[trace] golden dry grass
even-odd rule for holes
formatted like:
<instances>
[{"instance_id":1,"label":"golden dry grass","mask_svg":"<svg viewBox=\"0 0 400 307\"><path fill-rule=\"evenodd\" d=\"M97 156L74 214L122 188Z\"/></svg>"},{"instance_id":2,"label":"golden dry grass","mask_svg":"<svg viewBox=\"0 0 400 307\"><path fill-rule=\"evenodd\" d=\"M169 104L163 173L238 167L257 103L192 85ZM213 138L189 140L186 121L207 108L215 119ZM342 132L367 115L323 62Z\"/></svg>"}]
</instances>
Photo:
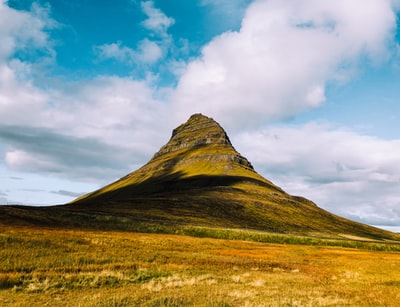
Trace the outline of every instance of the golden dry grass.
<instances>
[{"instance_id":1,"label":"golden dry grass","mask_svg":"<svg viewBox=\"0 0 400 307\"><path fill-rule=\"evenodd\" d=\"M400 300L400 252L375 252L334 247L271 244L241 241L222 240L173 235L40 229L28 228L5 228L0 229L0 306L7 306L396 306Z\"/></svg>"}]
</instances>

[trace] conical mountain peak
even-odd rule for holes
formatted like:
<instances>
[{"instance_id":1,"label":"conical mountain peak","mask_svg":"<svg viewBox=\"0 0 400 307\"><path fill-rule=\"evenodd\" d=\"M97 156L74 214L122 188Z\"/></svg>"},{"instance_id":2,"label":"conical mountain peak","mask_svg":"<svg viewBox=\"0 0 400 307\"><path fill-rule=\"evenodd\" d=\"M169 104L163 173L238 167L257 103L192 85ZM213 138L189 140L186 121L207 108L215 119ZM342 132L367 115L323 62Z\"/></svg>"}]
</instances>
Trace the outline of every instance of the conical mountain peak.
<instances>
[{"instance_id":1,"label":"conical mountain peak","mask_svg":"<svg viewBox=\"0 0 400 307\"><path fill-rule=\"evenodd\" d=\"M216 144L228 146L232 146L232 145L227 134L221 126L213 119L201 114L194 114L183 124L173 130L171 138L168 143L161 148L154 156L155 158L164 154L169 153L187 148L191 148L200 147L205 145Z\"/></svg>"},{"instance_id":2,"label":"conical mountain peak","mask_svg":"<svg viewBox=\"0 0 400 307\"><path fill-rule=\"evenodd\" d=\"M215 120L201 114L194 114L184 123L173 130L171 138L152 158L149 162L137 170L95 192L85 195L77 200L88 199L130 187L132 191L157 191L164 190L167 185L169 190L173 181L174 189L184 187L190 189L194 187L187 183L188 178L201 178L202 185L213 187L217 185L221 185L221 181L227 180L229 183L233 180L237 182L246 179L270 186L274 189L280 189L256 173L250 162L236 151L232 145L226 132Z\"/></svg>"},{"instance_id":3,"label":"conical mountain peak","mask_svg":"<svg viewBox=\"0 0 400 307\"><path fill-rule=\"evenodd\" d=\"M71 209L114 218L119 221L125 216L129 221L150 223L188 224L238 228L251 228L274 232L304 233L329 233L336 236L340 233L372 238L393 238L389 233L341 218L323 210L310 201L302 197L292 196L257 173L248 161L235 150L223 128L213 119L201 114L194 114L184 123L173 130L170 140L153 157L149 162L137 170L98 190L80 197L71 203Z\"/></svg>"}]
</instances>

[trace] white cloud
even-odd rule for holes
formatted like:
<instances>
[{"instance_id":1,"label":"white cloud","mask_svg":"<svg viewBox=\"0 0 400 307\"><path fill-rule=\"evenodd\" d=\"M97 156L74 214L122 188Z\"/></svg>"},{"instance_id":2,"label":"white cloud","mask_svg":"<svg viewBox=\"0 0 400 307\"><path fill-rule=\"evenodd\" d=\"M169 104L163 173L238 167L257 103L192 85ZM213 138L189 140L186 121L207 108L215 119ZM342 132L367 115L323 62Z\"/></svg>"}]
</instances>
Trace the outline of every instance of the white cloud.
<instances>
[{"instance_id":1,"label":"white cloud","mask_svg":"<svg viewBox=\"0 0 400 307\"><path fill-rule=\"evenodd\" d=\"M164 113L164 104L153 98L155 91L144 81L138 81L130 78L108 77L99 77L95 79L72 84L62 92L57 92L53 99L58 102L56 115L60 118L55 125L61 129L67 129L74 135L85 137L98 137L112 144L125 144L127 139L141 139L140 135L145 131L148 125L150 126Z\"/></svg>"},{"instance_id":2,"label":"white cloud","mask_svg":"<svg viewBox=\"0 0 400 307\"><path fill-rule=\"evenodd\" d=\"M95 47L95 51L96 51L99 58L99 59L103 60L110 59L115 59L122 62L128 61L128 62L132 61L130 60L135 57L135 53L133 49L123 46L121 46L121 42L116 42L118 43L105 44L98 46Z\"/></svg>"},{"instance_id":3,"label":"white cloud","mask_svg":"<svg viewBox=\"0 0 400 307\"><path fill-rule=\"evenodd\" d=\"M161 59L163 55L163 52L159 45L156 43L147 39L143 39L139 44L139 52L138 56L141 62L148 63L154 63Z\"/></svg>"},{"instance_id":4,"label":"white cloud","mask_svg":"<svg viewBox=\"0 0 400 307\"><path fill-rule=\"evenodd\" d=\"M159 120L166 114L164 105L153 98L156 91L145 81L138 81L130 78L100 77L90 80L81 80L77 83L64 82L58 87L46 89L35 86L32 81L36 68L29 62L11 58L14 52L29 47L42 49L51 44L45 31L47 17L36 8L34 12L20 12L12 9L0 2L0 22L5 27L0 27L0 41L10 39L9 46L0 59L0 137L2 141L0 156L4 158L4 163L11 169L45 174L49 173L62 177L76 178L80 176L92 180L111 180L143 162L158 148L159 138L165 139L161 127L168 126L168 120ZM146 40L139 46L139 53L134 54L143 61L156 61L160 54L150 41ZM116 44L102 49L103 56L114 57L122 60L131 55L131 49ZM7 24L8 16L12 17ZM82 165L85 160L88 164ZM154 140L155 144L148 140Z\"/></svg>"},{"instance_id":5,"label":"white cloud","mask_svg":"<svg viewBox=\"0 0 400 307\"><path fill-rule=\"evenodd\" d=\"M94 49L97 55L100 60L114 59L120 62L125 63L129 65L140 64L140 65L153 64L160 60L163 55L163 51L161 47L155 42L148 39L144 39L140 41L136 50L125 46L122 46L121 42L100 45L95 47Z\"/></svg>"},{"instance_id":6,"label":"white cloud","mask_svg":"<svg viewBox=\"0 0 400 307\"><path fill-rule=\"evenodd\" d=\"M165 104L153 98L155 92L146 82L114 77L100 77L96 79L76 83L64 84L65 88L44 93L34 88L33 93L37 92L36 100L32 101L26 96L13 96L13 91L7 94L6 101L13 102L3 106L0 115L0 138L5 144L2 149L6 165L14 170L42 173L78 179L79 177L104 182L114 180L145 163L158 148L168 137L175 123L171 123Z\"/></svg>"},{"instance_id":7,"label":"white cloud","mask_svg":"<svg viewBox=\"0 0 400 307\"><path fill-rule=\"evenodd\" d=\"M23 62L12 57L14 52L26 48L47 48L47 44L51 45L45 31L48 17L42 12L39 17L39 7L30 12L22 12L11 9L0 1L0 41L5 41L8 45L0 58L0 136L1 140L0 155L11 169L45 174L50 173L62 177L76 178L80 176L93 180L111 180L143 162L156 150L160 140L166 138L160 131L169 131L162 129L168 125L168 120L159 120L166 114L164 105L152 97L157 92L145 81L138 81L130 78L100 77L90 80L81 80L77 83L63 82L60 86L46 89L38 87L31 81L38 68L27 61ZM159 55L154 45L145 40L138 50L147 54L134 54L143 57L142 61L155 61ZM122 60L131 51L117 44L108 48L103 48L104 56L114 56ZM86 160L88 165L81 165ZM148 140L154 140L155 144Z\"/></svg>"},{"instance_id":8,"label":"white cloud","mask_svg":"<svg viewBox=\"0 0 400 307\"><path fill-rule=\"evenodd\" d=\"M0 106L1 110L0 115L0 122L3 124L8 124L23 123L28 125L33 124L37 124L41 122L41 120L31 114L40 114L41 111L47 98L47 94L33 86L29 81L24 80L22 81L18 80L18 71L13 64L14 69L7 65L0 65ZM21 64L23 66L30 66ZM20 73L25 75L24 73L20 72Z\"/></svg>"},{"instance_id":9,"label":"white cloud","mask_svg":"<svg viewBox=\"0 0 400 307\"><path fill-rule=\"evenodd\" d=\"M5 157L5 162L7 166L13 169L18 170L22 170L30 172L41 171L45 170L50 171L59 167L54 163L53 163L44 157L35 156L30 153L20 150L14 150L6 152Z\"/></svg>"},{"instance_id":10,"label":"white cloud","mask_svg":"<svg viewBox=\"0 0 400 307\"><path fill-rule=\"evenodd\" d=\"M181 113L181 119L186 118L188 114L201 111L217 118L230 127L256 124L265 120L285 117L297 114L309 108L314 108L322 104L325 98L325 86L328 81L345 79L347 74L353 73L361 57L367 57L373 61L379 61L388 55L388 46L396 24L396 18L389 1L381 0L330 1L306 0L257 0L247 10L239 32L228 32L217 37L203 48L201 57L189 63L179 82L176 93L173 98L177 112Z\"/></svg>"},{"instance_id":11,"label":"white cloud","mask_svg":"<svg viewBox=\"0 0 400 307\"><path fill-rule=\"evenodd\" d=\"M43 9L34 4L32 12L25 12L17 11L8 7L3 0L0 3L0 39L1 43L0 54L0 60L3 61L12 55L17 50L27 48L31 46L35 47L44 48L48 43L48 38L46 34L43 30L47 27L48 21L48 17L44 13Z\"/></svg>"},{"instance_id":12,"label":"white cloud","mask_svg":"<svg viewBox=\"0 0 400 307\"><path fill-rule=\"evenodd\" d=\"M36 171L52 171L50 166L41 162L58 163L57 172L65 171L69 162L57 159L61 152L51 152L48 147L55 146L58 138L60 143L64 142L77 145L86 138L96 139L99 144L91 144L103 150L110 146L114 146L115 150L125 150L132 153L132 157L118 156L121 160L125 159L127 165L142 162L143 156L156 149L148 140L158 140L157 124L169 122L158 120L164 112L164 106L152 97L156 94L146 81L138 81L130 78L100 77L90 80L82 80L76 83L64 82L58 87L46 89L35 86L31 80L35 69L31 62L11 58L15 51L23 49L42 49L52 45L46 32L47 28L54 27L54 23L48 16L49 10L34 5L31 11L16 11L0 1L0 41L2 42L0 62L0 123L3 140L7 138L7 143L0 148L7 164L14 169L22 169L32 165ZM148 40L143 40L136 53L120 44L112 44L99 49L103 57L114 57L122 61L131 56L141 57L142 61L156 61L160 55L160 50ZM46 148L31 148L28 139L18 143L18 135L5 135L7 128L12 126L27 127L38 133L32 138L50 145ZM78 161L68 167L82 167ZM50 132L52 142L48 143ZM79 151L76 147L70 150ZM37 132L36 128L44 129Z\"/></svg>"},{"instance_id":13,"label":"white cloud","mask_svg":"<svg viewBox=\"0 0 400 307\"><path fill-rule=\"evenodd\" d=\"M167 16L159 9L154 7L153 1L143 1L141 5L143 12L147 15L147 19L142 22L142 25L146 28L153 31L162 36L167 35L168 28L175 23L174 19Z\"/></svg>"},{"instance_id":14,"label":"white cloud","mask_svg":"<svg viewBox=\"0 0 400 307\"><path fill-rule=\"evenodd\" d=\"M246 155L260 173L292 194L301 195L313 200L320 206L340 215L378 225L391 222L395 225L400 225L400 198L398 191L400 180L400 140L389 141L361 135L354 132L327 125L312 123L301 126L271 127L262 131L242 133L232 138L238 149L244 148L242 154Z\"/></svg>"},{"instance_id":15,"label":"white cloud","mask_svg":"<svg viewBox=\"0 0 400 307\"><path fill-rule=\"evenodd\" d=\"M14 10L6 5L4 1L0 1L0 40L1 44L0 51L0 120L1 124L13 124L18 123L31 124L40 123L40 120L31 114L39 114L42 109L47 98L47 94L33 85L32 80L33 70L36 68L34 63L13 58L16 52L24 53L28 54L37 50L43 51L44 55L40 58L34 59L34 62L39 62L46 58L51 58L54 56L53 45L45 30L58 26L49 16L49 9L33 4L31 10L26 12Z\"/></svg>"},{"instance_id":16,"label":"white cloud","mask_svg":"<svg viewBox=\"0 0 400 307\"><path fill-rule=\"evenodd\" d=\"M153 1L145 1L141 3L141 8L143 12L147 17L142 23L143 27L150 31L150 35L153 39L145 38L139 41L135 49L125 46L123 46L121 42L106 44L94 47L95 52L100 60L114 59L129 65L149 65L154 64L161 60L170 48L173 48L173 39L167 32L169 27L174 24L174 19L168 17L159 9L154 7ZM156 33L156 39L154 36Z\"/></svg>"}]
</instances>

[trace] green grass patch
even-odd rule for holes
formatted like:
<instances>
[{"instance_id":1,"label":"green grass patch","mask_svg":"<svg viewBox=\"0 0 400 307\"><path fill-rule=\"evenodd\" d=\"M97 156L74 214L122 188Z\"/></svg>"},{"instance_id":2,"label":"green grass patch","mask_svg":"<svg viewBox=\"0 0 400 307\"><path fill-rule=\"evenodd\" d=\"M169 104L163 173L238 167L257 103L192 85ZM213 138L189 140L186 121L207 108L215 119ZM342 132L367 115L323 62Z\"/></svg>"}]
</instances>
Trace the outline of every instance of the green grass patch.
<instances>
[{"instance_id":1,"label":"green grass patch","mask_svg":"<svg viewBox=\"0 0 400 307\"><path fill-rule=\"evenodd\" d=\"M283 234L276 234L250 230L230 229L209 228L205 227L185 226L187 227L179 227L174 233L196 237L202 237L231 240L240 240L264 243L285 244L321 246L331 246L347 248L352 248L375 251L400 251L400 243L388 243L363 241L336 239L316 238L308 236L299 236Z\"/></svg>"}]
</instances>

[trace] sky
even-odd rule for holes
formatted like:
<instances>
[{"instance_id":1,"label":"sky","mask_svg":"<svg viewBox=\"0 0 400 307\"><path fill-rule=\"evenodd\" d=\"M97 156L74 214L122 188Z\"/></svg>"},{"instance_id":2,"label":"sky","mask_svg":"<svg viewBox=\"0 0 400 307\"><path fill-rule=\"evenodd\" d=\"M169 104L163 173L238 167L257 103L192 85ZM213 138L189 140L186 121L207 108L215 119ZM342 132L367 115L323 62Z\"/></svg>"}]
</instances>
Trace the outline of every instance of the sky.
<instances>
[{"instance_id":1,"label":"sky","mask_svg":"<svg viewBox=\"0 0 400 307\"><path fill-rule=\"evenodd\" d=\"M236 149L251 161L258 172L291 194L307 197L326 210L347 218L395 231L400 230L400 0L395 0L167 0L48 0L0 0L0 204L50 205L67 203L83 193L92 191L123 176L145 164L159 148L169 140L173 128L186 121L191 114L200 113L212 117L224 127Z\"/></svg>"}]
</instances>

